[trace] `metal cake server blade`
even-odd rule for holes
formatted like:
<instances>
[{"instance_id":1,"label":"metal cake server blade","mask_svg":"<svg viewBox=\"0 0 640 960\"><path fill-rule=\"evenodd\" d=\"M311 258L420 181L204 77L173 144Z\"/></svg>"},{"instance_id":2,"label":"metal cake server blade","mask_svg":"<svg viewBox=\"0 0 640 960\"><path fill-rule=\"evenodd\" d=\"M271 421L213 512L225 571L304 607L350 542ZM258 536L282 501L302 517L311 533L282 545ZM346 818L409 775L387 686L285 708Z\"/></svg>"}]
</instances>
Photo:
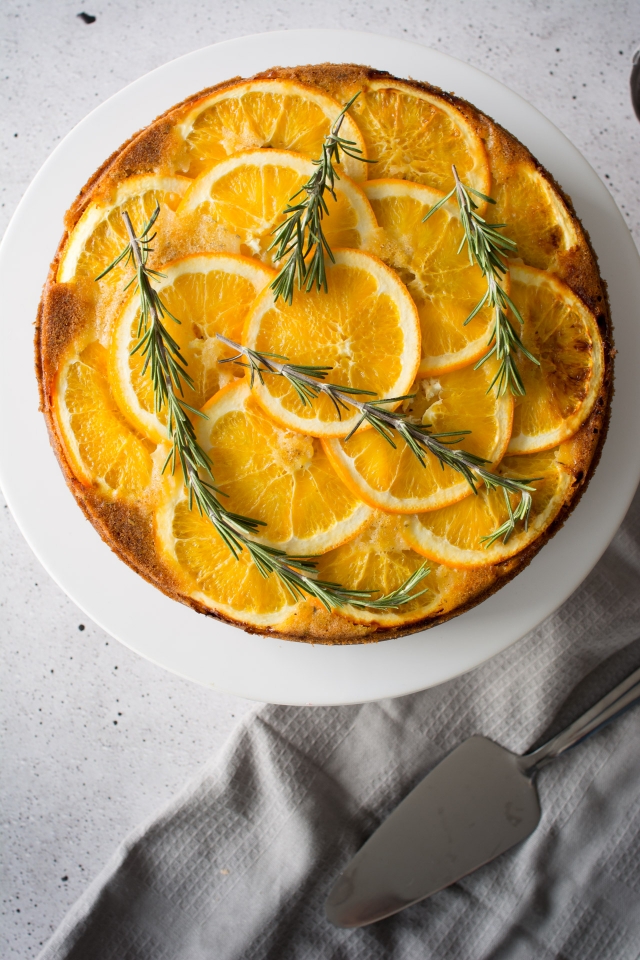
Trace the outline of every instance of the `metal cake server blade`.
<instances>
[{"instance_id":1,"label":"metal cake server blade","mask_svg":"<svg viewBox=\"0 0 640 960\"><path fill-rule=\"evenodd\" d=\"M640 700L640 668L568 728L534 752L519 757L484 737L474 736L457 747L423 779L367 841L335 882L324 907L329 920L339 927L361 927L394 914L457 881L529 836L538 824L541 812L533 777L539 768L581 741Z\"/></svg>"},{"instance_id":2,"label":"metal cake server blade","mask_svg":"<svg viewBox=\"0 0 640 960\"><path fill-rule=\"evenodd\" d=\"M630 79L631 96L632 102L636 116L640 121L640 49L637 49L633 57L633 62L632 71Z\"/></svg>"}]
</instances>

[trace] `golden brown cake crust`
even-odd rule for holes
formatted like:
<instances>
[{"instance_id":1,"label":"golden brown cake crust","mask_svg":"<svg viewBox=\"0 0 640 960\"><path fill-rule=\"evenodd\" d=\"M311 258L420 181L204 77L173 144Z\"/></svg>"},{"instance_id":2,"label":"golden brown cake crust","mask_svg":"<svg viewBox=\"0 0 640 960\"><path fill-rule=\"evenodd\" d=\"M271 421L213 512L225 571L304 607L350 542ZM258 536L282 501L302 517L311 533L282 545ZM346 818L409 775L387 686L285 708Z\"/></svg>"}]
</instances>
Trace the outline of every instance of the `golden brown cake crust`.
<instances>
[{"instance_id":1,"label":"golden brown cake crust","mask_svg":"<svg viewBox=\"0 0 640 960\"><path fill-rule=\"evenodd\" d=\"M357 64L325 64L294 67L275 67L251 78L237 77L198 92L170 109L116 150L87 182L65 216L65 230L45 284L36 322L35 363L42 409L53 447L67 482L82 509L107 544L132 569L170 597L219 620L228 619L181 592L173 575L157 555L150 516L138 507L111 500L92 487L87 487L75 477L61 441L52 402L56 374L65 351L82 335L92 315L91 292L79 284L57 283L56 276L62 251L70 233L89 203L108 195L121 182L132 175L154 172L167 163L176 150L174 125L200 98L250 79L290 79L319 88L333 96L347 84L365 85L368 81L383 80L404 85L443 100L461 112L485 142L493 171L504 170L516 163L529 163L545 178L566 209L579 238L578 245L560 256L556 273L594 313L604 343L605 371L602 386L592 412L575 439L574 480L559 515L545 532L517 556L505 562L473 572L467 598L450 613L394 628L349 623L324 615L323 608L310 604L300 624L289 626L287 632L230 622L248 631L315 643L343 644L379 641L410 634L446 621L485 600L524 569L565 522L585 490L599 460L608 425L613 384L613 336L606 287L598 271L596 254L570 200L552 176L512 134L468 102L427 83L396 78L385 72Z\"/></svg>"}]
</instances>

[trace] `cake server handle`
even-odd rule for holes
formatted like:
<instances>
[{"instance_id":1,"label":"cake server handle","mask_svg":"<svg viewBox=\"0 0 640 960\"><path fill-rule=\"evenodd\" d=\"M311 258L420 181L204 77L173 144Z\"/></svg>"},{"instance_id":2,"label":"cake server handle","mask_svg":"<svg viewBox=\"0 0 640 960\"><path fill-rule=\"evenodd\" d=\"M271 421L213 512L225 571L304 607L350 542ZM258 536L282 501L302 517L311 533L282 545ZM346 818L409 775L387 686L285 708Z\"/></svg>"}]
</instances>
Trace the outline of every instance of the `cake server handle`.
<instances>
[{"instance_id":1,"label":"cake server handle","mask_svg":"<svg viewBox=\"0 0 640 960\"><path fill-rule=\"evenodd\" d=\"M640 700L640 667L606 695L571 725L536 750L523 756L520 763L522 771L531 775L544 765L576 745L595 732Z\"/></svg>"}]
</instances>

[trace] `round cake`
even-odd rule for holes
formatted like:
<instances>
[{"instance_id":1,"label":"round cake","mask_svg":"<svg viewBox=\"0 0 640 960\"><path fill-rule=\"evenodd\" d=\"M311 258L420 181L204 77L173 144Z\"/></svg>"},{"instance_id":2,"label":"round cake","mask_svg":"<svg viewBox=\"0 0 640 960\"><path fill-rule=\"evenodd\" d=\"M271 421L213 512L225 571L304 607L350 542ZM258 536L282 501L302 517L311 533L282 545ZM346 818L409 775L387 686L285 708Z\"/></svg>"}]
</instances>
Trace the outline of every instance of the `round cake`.
<instances>
[{"instance_id":1,"label":"round cake","mask_svg":"<svg viewBox=\"0 0 640 960\"><path fill-rule=\"evenodd\" d=\"M589 482L604 442L613 382L611 321L595 254L568 196L521 143L473 105L439 89L358 65L326 64L269 70L250 79L236 78L195 94L154 121L106 160L71 206L40 304L35 342L42 411L65 478L86 516L124 563L176 601L250 631L315 643L360 643L392 638L441 623L483 601L519 573L563 524Z\"/></svg>"}]
</instances>

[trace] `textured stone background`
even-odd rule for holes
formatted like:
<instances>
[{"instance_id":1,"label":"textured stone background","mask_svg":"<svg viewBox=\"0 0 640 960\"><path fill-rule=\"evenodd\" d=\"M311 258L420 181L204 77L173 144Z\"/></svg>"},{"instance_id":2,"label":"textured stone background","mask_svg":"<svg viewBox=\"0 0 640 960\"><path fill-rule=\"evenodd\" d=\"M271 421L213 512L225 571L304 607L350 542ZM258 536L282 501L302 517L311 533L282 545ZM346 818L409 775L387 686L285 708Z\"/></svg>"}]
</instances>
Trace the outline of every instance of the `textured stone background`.
<instances>
[{"instance_id":1,"label":"textured stone background","mask_svg":"<svg viewBox=\"0 0 640 960\"><path fill-rule=\"evenodd\" d=\"M56 143L94 106L136 78L164 62L209 43L257 32L298 27L339 27L407 37L466 60L498 78L536 105L570 137L607 184L640 244L640 127L629 104L628 83L632 54L640 44L640 4L621 0L565 0L546 4L537 0L351 0L350 4L329 0L242 0L198 2L194 0L77 0L4 0L0 6L2 54L0 216L3 229L27 185ZM174 677L131 654L85 618L50 579L27 548L3 502L0 507L0 628L3 656L4 755L2 785L3 913L0 954L5 960L35 956L64 913L129 829L172 795L206 758L219 748L238 717L252 707L247 701L218 695ZM97 21L87 26L78 16L82 2Z\"/></svg>"}]
</instances>

